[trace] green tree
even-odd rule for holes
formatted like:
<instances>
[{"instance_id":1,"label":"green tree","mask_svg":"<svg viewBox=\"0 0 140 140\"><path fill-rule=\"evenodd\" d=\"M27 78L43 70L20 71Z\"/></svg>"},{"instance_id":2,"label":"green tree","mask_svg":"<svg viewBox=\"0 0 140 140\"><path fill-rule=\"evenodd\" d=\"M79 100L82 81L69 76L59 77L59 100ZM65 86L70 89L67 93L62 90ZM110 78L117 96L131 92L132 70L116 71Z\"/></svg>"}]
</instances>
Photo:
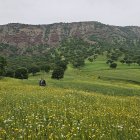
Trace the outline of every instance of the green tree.
<instances>
[{"instance_id":1,"label":"green tree","mask_svg":"<svg viewBox=\"0 0 140 140\"><path fill-rule=\"evenodd\" d=\"M28 79L28 70L26 68L22 67L23 68L18 68L15 72L15 78L22 79Z\"/></svg>"},{"instance_id":2,"label":"green tree","mask_svg":"<svg viewBox=\"0 0 140 140\"><path fill-rule=\"evenodd\" d=\"M140 59L138 59L136 63L139 65L140 65Z\"/></svg>"},{"instance_id":3,"label":"green tree","mask_svg":"<svg viewBox=\"0 0 140 140\"><path fill-rule=\"evenodd\" d=\"M5 76L8 77L14 77L14 71L9 69L10 70L6 70Z\"/></svg>"},{"instance_id":4,"label":"green tree","mask_svg":"<svg viewBox=\"0 0 140 140\"><path fill-rule=\"evenodd\" d=\"M118 58L117 54L113 53L110 58L112 59L110 60L117 61L118 59Z\"/></svg>"},{"instance_id":5,"label":"green tree","mask_svg":"<svg viewBox=\"0 0 140 140\"><path fill-rule=\"evenodd\" d=\"M92 57L88 57L88 60L89 62L93 62L94 58Z\"/></svg>"},{"instance_id":6,"label":"green tree","mask_svg":"<svg viewBox=\"0 0 140 140\"><path fill-rule=\"evenodd\" d=\"M125 60L123 59L119 61L123 64L125 63Z\"/></svg>"},{"instance_id":7,"label":"green tree","mask_svg":"<svg viewBox=\"0 0 140 140\"><path fill-rule=\"evenodd\" d=\"M33 76L38 72L40 72L40 68L37 66L33 66L29 68L28 72L33 74Z\"/></svg>"},{"instance_id":8,"label":"green tree","mask_svg":"<svg viewBox=\"0 0 140 140\"><path fill-rule=\"evenodd\" d=\"M126 65L127 63L130 67L130 63L131 65L133 61L131 60L126 60Z\"/></svg>"},{"instance_id":9,"label":"green tree","mask_svg":"<svg viewBox=\"0 0 140 140\"><path fill-rule=\"evenodd\" d=\"M54 79L58 79L58 80L64 77L64 69L60 67L57 67L53 70L51 78Z\"/></svg>"},{"instance_id":10,"label":"green tree","mask_svg":"<svg viewBox=\"0 0 140 140\"><path fill-rule=\"evenodd\" d=\"M78 58L74 60L73 60L72 64L74 68L78 68L85 65L85 63L84 58Z\"/></svg>"},{"instance_id":11,"label":"green tree","mask_svg":"<svg viewBox=\"0 0 140 140\"><path fill-rule=\"evenodd\" d=\"M110 66L110 68L115 69L117 68L117 63L111 63Z\"/></svg>"},{"instance_id":12,"label":"green tree","mask_svg":"<svg viewBox=\"0 0 140 140\"><path fill-rule=\"evenodd\" d=\"M107 60L106 64L112 64L113 62L113 60L109 60L111 59Z\"/></svg>"},{"instance_id":13,"label":"green tree","mask_svg":"<svg viewBox=\"0 0 140 140\"><path fill-rule=\"evenodd\" d=\"M64 60L58 60L60 61L56 61L56 67L60 67L65 71L67 68L67 62Z\"/></svg>"},{"instance_id":14,"label":"green tree","mask_svg":"<svg viewBox=\"0 0 140 140\"><path fill-rule=\"evenodd\" d=\"M5 68L7 64L7 62L5 58L1 56L0 57L0 76L3 76L5 72Z\"/></svg>"},{"instance_id":15,"label":"green tree","mask_svg":"<svg viewBox=\"0 0 140 140\"><path fill-rule=\"evenodd\" d=\"M51 67L49 65L45 65L44 67L44 71L47 73L50 71Z\"/></svg>"}]
</instances>

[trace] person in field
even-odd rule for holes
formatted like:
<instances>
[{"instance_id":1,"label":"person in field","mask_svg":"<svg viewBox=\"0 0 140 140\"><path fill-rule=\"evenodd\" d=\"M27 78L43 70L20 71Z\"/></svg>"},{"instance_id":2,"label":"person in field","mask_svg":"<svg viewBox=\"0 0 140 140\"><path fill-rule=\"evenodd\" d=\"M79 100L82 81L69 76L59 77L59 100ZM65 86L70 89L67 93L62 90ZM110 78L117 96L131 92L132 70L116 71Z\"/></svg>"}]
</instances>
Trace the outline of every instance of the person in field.
<instances>
[{"instance_id":1,"label":"person in field","mask_svg":"<svg viewBox=\"0 0 140 140\"><path fill-rule=\"evenodd\" d=\"M46 82L42 77L41 80L39 82L39 86L46 86Z\"/></svg>"}]
</instances>

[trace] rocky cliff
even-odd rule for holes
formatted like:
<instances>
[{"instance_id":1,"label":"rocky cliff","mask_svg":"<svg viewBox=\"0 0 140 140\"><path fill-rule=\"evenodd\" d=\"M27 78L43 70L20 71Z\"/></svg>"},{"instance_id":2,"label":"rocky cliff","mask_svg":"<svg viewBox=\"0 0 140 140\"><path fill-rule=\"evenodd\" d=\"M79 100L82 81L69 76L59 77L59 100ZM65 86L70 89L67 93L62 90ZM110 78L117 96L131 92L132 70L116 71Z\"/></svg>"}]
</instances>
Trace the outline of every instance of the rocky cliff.
<instances>
[{"instance_id":1,"label":"rocky cliff","mask_svg":"<svg viewBox=\"0 0 140 140\"><path fill-rule=\"evenodd\" d=\"M97 43L100 45L106 44L107 45L111 44L112 45L122 45L127 44L135 45L139 44L140 36L140 27L123 27L106 25L98 22L76 22L74 23L58 23L47 25L30 25L14 23L9 24L5 25L0 25L0 48L1 54L3 53L7 54L8 50L6 49L7 47L10 51L12 48L21 54L32 51L31 49L35 48L37 46L48 46L45 48L55 47L59 46L62 40L72 37L72 38L76 37L81 38L87 42L91 44L93 44Z\"/></svg>"}]
</instances>

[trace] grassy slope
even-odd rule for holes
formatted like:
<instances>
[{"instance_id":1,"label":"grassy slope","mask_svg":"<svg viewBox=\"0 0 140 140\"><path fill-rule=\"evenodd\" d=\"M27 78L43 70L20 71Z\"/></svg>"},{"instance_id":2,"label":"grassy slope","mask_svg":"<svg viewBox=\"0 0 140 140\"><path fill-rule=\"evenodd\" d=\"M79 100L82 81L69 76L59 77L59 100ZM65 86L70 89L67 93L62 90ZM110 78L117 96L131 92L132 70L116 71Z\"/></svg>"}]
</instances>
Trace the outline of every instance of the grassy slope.
<instances>
[{"instance_id":1,"label":"grassy slope","mask_svg":"<svg viewBox=\"0 0 140 140\"><path fill-rule=\"evenodd\" d=\"M0 82L0 138L8 140L15 139L32 139L37 140L39 139L44 140L48 139L63 140L68 139L85 140L89 139L110 140L114 139L116 140L127 139L131 139L138 140L140 135L140 109L140 98L137 96L132 97L130 96L114 96L104 95L93 92L89 92L79 91L72 89L64 89L56 87L55 88L51 87L40 87L37 85L29 85L24 83L20 80L6 79Z\"/></svg>"},{"instance_id":2,"label":"grassy slope","mask_svg":"<svg viewBox=\"0 0 140 140\"><path fill-rule=\"evenodd\" d=\"M51 77L51 73L46 75L47 74L39 74L35 77L31 76L29 80L27 82L30 84L38 84L38 80L42 77L47 80L49 86L52 87L58 87L70 89L73 88L79 90L87 91L92 92L98 92L103 94L114 95L124 95L122 96L128 95L132 95L130 96L136 95L140 95L140 75L140 66L136 65L129 66L119 63L118 64L118 68L115 70L110 69L108 65L102 60L105 59L101 57L96 60L94 63L86 62L86 66L80 69L81 70L73 69L70 65L68 68L65 74L64 79L57 81L58 80L53 80L49 77ZM100 79L98 78L100 75Z\"/></svg>"},{"instance_id":3,"label":"grassy slope","mask_svg":"<svg viewBox=\"0 0 140 140\"><path fill-rule=\"evenodd\" d=\"M87 62L86 66L80 70L76 70L69 67L65 74L65 78L59 81L50 79L50 74L40 74L34 77L32 76L27 80L19 80L7 78L0 80L0 139L32 139L36 140L41 139L41 140L52 139L70 139L83 140L87 139L112 140L131 139L138 140L140 136L140 96L140 88L139 81L140 69L137 69L137 66L132 66L136 69L127 69L132 67L119 65L119 69L113 70L108 69L108 66L99 58L98 61L93 64ZM38 87L38 81L41 77L47 79L48 87ZM100 74L101 79L97 79ZM138 82L137 85L134 81ZM120 95L122 96L115 96Z\"/></svg>"}]
</instances>

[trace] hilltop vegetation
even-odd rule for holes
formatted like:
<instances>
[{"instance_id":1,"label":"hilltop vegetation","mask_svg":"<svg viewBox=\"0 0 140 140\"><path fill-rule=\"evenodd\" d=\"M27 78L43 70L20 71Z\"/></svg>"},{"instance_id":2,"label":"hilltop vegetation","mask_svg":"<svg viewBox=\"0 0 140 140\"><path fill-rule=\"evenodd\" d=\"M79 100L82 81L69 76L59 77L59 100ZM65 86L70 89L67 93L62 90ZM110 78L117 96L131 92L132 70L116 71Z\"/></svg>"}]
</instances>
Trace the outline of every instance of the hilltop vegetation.
<instances>
[{"instance_id":1,"label":"hilltop vegetation","mask_svg":"<svg viewBox=\"0 0 140 140\"><path fill-rule=\"evenodd\" d=\"M140 65L140 49L136 47L132 48L127 48L117 47L119 48L111 47L110 49L106 48L106 49L102 47L97 44L90 44L81 39L77 38L74 39L72 38L64 40L59 47L50 49L47 54L48 55L40 54L42 55L24 56L16 56L4 58L7 60L7 65L5 65L5 73L3 73L3 77L4 75L6 76L15 77L15 72L19 69L23 68L27 69L27 72L32 74L35 75L35 73L40 71L44 71L48 72L57 68L57 67L61 67L65 72L66 69L68 64L73 66L74 68L78 68L78 69L84 66L86 61L88 61L92 63L95 63L98 57L102 57L104 62L104 63L108 64L108 68L115 68L117 67L117 63L121 63L120 62L124 65L129 65L127 66L136 65ZM46 69L49 68L49 70Z\"/></svg>"},{"instance_id":2,"label":"hilltop vegetation","mask_svg":"<svg viewBox=\"0 0 140 140\"><path fill-rule=\"evenodd\" d=\"M36 25L14 24L0 25L0 55L6 58L7 62L7 71L14 71L20 67L24 67L28 69L28 71L32 67L37 66L42 70L44 65L49 65L53 69L54 69L56 62L62 60L66 60L66 63L71 63L75 67L84 66L85 60L88 58L89 61L94 61L97 57L97 56L107 52L107 56L109 61L120 61L127 64L135 63L140 64L140 28L131 26L123 27L107 25L103 24L99 22L79 22L75 23L59 23L47 25Z\"/></svg>"}]
</instances>

